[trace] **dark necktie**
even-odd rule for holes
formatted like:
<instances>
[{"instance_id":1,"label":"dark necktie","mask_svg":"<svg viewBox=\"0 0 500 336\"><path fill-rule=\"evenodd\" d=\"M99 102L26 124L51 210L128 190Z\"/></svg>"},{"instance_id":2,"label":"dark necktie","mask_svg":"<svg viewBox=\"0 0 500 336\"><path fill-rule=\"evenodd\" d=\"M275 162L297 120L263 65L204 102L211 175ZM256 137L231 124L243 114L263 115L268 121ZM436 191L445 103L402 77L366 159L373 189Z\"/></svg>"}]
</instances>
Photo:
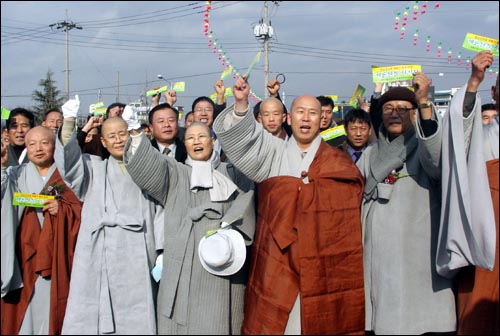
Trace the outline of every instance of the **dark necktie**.
<instances>
[{"instance_id":1,"label":"dark necktie","mask_svg":"<svg viewBox=\"0 0 500 336\"><path fill-rule=\"evenodd\" d=\"M356 151L353 153L355 158L354 162L356 163L359 159L362 153L361 151Z\"/></svg>"},{"instance_id":2,"label":"dark necktie","mask_svg":"<svg viewBox=\"0 0 500 336\"><path fill-rule=\"evenodd\" d=\"M165 147L162 152L162 154L167 155L172 151L167 147Z\"/></svg>"}]
</instances>

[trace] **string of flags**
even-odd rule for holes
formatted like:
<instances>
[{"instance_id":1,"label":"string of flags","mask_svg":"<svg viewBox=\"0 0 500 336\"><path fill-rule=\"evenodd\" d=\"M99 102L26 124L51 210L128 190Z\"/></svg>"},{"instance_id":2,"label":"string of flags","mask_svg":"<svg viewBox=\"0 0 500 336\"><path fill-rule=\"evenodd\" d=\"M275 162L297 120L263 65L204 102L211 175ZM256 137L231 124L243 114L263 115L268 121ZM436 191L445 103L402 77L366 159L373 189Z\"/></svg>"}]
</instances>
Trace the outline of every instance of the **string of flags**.
<instances>
[{"instance_id":1,"label":"string of flags","mask_svg":"<svg viewBox=\"0 0 500 336\"><path fill-rule=\"evenodd\" d=\"M419 45L419 39L421 32L418 26L420 18L424 15L441 9L441 4L437 1L433 2L429 1L413 1L405 6L403 10L397 11L395 17L393 25L393 30L399 32L399 38L402 42L406 39L406 35L411 25L417 25L413 32L413 38L412 43L415 48ZM498 40L494 40L484 37L471 34L467 34L466 40L462 48L477 51L488 49L498 54ZM455 58L452 46L447 46L446 53L448 64L454 63L460 68L464 64L463 59L462 51L457 52ZM439 41L435 44L436 58L443 58L443 41ZM433 40L431 35L426 35L425 52L431 53ZM471 63L471 56L465 57L465 69L470 71ZM494 70L490 68L488 72L491 79L494 73L498 74L498 69ZM468 45L468 39L474 41L473 46ZM474 47L481 44L483 49Z\"/></svg>"},{"instance_id":2,"label":"string of flags","mask_svg":"<svg viewBox=\"0 0 500 336\"><path fill-rule=\"evenodd\" d=\"M223 67L225 67L224 71L231 72L233 78L237 78L243 76L238 69L233 63L231 59L227 54L219 40L216 36L215 32L211 29L210 24L210 12L212 9L212 1L206 1L205 5L205 9L203 13L203 31L204 35L208 38L208 46L217 57ZM256 103L263 100L259 97L251 90L249 96L252 101Z\"/></svg>"}]
</instances>

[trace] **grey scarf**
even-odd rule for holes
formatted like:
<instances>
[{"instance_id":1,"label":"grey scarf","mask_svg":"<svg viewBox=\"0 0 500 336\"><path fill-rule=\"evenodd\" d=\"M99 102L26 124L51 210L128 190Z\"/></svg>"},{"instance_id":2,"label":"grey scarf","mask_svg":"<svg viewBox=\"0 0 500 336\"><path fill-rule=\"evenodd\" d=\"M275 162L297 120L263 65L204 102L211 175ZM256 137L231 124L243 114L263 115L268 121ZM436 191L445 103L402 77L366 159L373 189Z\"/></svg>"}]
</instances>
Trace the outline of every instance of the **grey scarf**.
<instances>
[{"instance_id":1,"label":"grey scarf","mask_svg":"<svg viewBox=\"0 0 500 336\"><path fill-rule=\"evenodd\" d=\"M370 169L365 182L364 196L365 200L374 199L378 198L376 187L378 183L382 183L392 170L397 170L401 169L408 156L417 148L418 140L415 135L415 131L414 127L391 141L388 138L387 132L382 125L379 135L379 139L375 144L370 154L369 163Z\"/></svg>"}]
</instances>

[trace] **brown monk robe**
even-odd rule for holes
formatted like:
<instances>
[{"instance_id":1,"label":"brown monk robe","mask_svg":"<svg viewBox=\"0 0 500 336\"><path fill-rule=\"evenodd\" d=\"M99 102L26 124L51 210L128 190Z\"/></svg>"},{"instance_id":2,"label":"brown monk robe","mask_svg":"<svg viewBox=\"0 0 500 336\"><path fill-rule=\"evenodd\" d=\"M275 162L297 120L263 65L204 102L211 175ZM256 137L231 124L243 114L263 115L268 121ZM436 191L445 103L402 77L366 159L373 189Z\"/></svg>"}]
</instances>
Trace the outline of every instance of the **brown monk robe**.
<instances>
[{"instance_id":1,"label":"brown monk robe","mask_svg":"<svg viewBox=\"0 0 500 336\"><path fill-rule=\"evenodd\" d=\"M487 169L494 212L497 236L494 269L490 271L474 266L469 266L461 270L457 277L458 285L457 303L458 325L458 335L499 335L499 317L500 313L499 306L499 247L498 243L499 221L499 159L487 161Z\"/></svg>"},{"instance_id":2,"label":"brown monk robe","mask_svg":"<svg viewBox=\"0 0 500 336\"><path fill-rule=\"evenodd\" d=\"M50 297L49 334L60 334L64 317L69 290L69 286L73 256L80 224L80 219L82 204L73 193L70 188L65 185L57 169L56 169L48 181L44 189L49 185L56 184L64 187L61 194L57 216L50 215L48 211L44 211L44 220L43 227L41 227L35 209L31 207L26 207L18 227L16 245L16 254L21 270L24 287L10 292L1 300L1 335L12 334L18 334L24 318L38 276L51 279Z\"/></svg>"},{"instance_id":3,"label":"brown monk robe","mask_svg":"<svg viewBox=\"0 0 500 336\"><path fill-rule=\"evenodd\" d=\"M304 172L302 178L308 175L309 183L305 185L299 177L283 176L269 178L258 184L258 219L254 247L252 251L250 275L245 294L245 307L242 334L283 334L291 310L300 292L302 334L364 334L365 316L361 215L360 210L364 181L357 168L345 164L331 165L332 157L345 160L345 154L322 142L308 173Z\"/></svg>"}]
</instances>

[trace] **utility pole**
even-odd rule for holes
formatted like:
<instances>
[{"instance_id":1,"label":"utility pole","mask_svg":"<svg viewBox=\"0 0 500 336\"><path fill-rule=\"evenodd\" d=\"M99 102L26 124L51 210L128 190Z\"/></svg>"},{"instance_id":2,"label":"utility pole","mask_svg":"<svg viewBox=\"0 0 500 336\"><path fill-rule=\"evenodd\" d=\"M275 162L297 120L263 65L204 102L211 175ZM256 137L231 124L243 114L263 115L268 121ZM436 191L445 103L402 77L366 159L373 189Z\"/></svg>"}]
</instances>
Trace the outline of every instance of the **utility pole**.
<instances>
[{"instance_id":1,"label":"utility pole","mask_svg":"<svg viewBox=\"0 0 500 336\"><path fill-rule=\"evenodd\" d=\"M119 102L120 94L119 95L120 84L119 75L119 71L117 71L117 89L116 102Z\"/></svg>"},{"instance_id":2,"label":"utility pole","mask_svg":"<svg viewBox=\"0 0 500 336\"><path fill-rule=\"evenodd\" d=\"M269 41L274 35L273 27L269 21L268 12L268 1L264 1L263 19L259 20L259 24L254 27L254 34L256 38L263 41L264 57L264 95L266 99L269 95L267 87L269 80ZM272 1L278 6L279 1Z\"/></svg>"},{"instance_id":3,"label":"utility pole","mask_svg":"<svg viewBox=\"0 0 500 336\"><path fill-rule=\"evenodd\" d=\"M69 20L64 20L66 21L62 21L49 25L53 30L54 28L58 29L62 29L66 34L66 84L67 98L69 101L70 97L70 93L69 74L69 31L72 29L82 29L82 27Z\"/></svg>"},{"instance_id":4,"label":"utility pole","mask_svg":"<svg viewBox=\"0 0 500 336\"><path fill-rule=\"evenodd\" d=\"M264 36L264 98L268 98L269 94L267 88L267 87L269 80L269 61L268 57L269 43L270 36L269 35L269 28ZM267 1L264 1L264 13L263 11L264 18L263 16L264 24L265 26L270 27L269 25L268 10L268 5Z\"/></svg>"}]
</instances>

